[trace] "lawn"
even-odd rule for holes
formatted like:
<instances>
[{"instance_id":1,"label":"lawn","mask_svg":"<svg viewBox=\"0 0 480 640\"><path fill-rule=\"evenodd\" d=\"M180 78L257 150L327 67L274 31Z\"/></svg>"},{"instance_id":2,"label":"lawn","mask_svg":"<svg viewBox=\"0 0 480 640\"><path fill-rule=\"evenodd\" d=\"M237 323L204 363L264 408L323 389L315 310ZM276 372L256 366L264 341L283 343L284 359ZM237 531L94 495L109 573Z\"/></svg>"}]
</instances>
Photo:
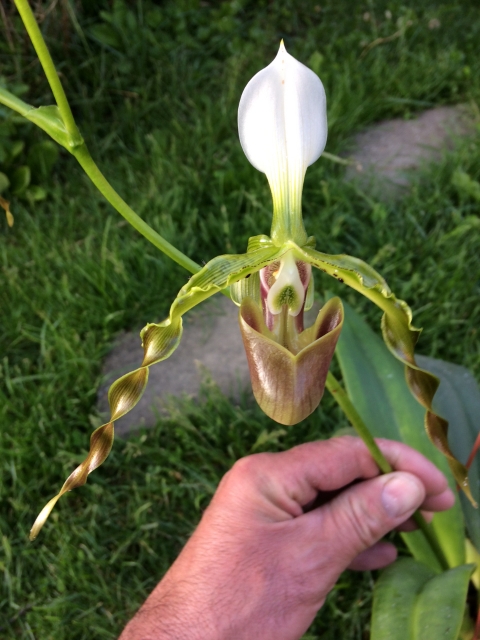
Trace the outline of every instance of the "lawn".
<instances>
[{"instance_id":1,"label":"lawn","mask_svg":"<svg viewBox=\"0 0 480 640\"><path fill-rule=\"evenodd\" d=\"M0 222L0 441L2 473L0 488L1 552L0 637L45 640L113 639L169 566L195 526L223 474L237 458L253 452L282 450L304 441L328 437L347 422L327 395L318 410L296 427L281 429L248 400L234 406L206 379L200 403L179 399L153 429L115 444L111 455L84 487L62 498L36 542L28 543L28 532L39 510L86 454L90 431L101 423L95 405L102 360L119 332L162 319L187 274L138 235L95 191L71 157L62 152L52 174L40 182L48 197L36 203L7 192L16 219L13 229ZM84 137L104 173L133 208L156 230L201 264L220 253L244 252L249 236L269 232L271 202L266 179L246 161L237 139L236 114L241 91L252 75L272 60L282 36L290 53L319 73L327 93L329 124L328 153L343 153L353 133L383 118L413 118L416 112L436 105L466 103L478 115L480 102L480 24L476 2L355 2L232 1L96 2L85 0L49 7L49 3L34 3ZM424 327L418 352L468 366L480 379L480 247L478 195L455 177L460 171L470 176L470 185L480 180L479 136L470 138L421 176L409 196L387 205L343 180L344 167L322 158L308 171L304 192L305 226L323 252L352 254L369 262L387 279L395 294L413 306L415 325ZM345 573L309 631L308 638L367 639L373 575ZM49 104L53 100L14 10L6 9L0 45L0 81L34 105ZM43 134L0 108L0 152L20 141L26 145L12 162L21 165ZM327 289L341 295L378 328L379 312L339 283L318 275L315 282L319 300Z\"/></svg>"}]
</instances>

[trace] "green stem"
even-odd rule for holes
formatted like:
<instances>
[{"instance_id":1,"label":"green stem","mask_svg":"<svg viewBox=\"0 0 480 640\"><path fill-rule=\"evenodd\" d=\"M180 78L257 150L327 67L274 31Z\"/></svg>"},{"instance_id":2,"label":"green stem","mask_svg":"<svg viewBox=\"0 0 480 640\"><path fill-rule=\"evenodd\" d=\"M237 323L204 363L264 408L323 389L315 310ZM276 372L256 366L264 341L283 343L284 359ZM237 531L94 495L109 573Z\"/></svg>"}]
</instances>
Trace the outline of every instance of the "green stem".
<instances>
[{"instance_id":1,"label":"green stem","mask_svg":"<svg viewBox=\"0 0 480 640\"><path fill-rule=\"evenodd\" d=\"M430 545L436 556L443 570L450 570L450 566L446 557L430 524L424 518L420 511L416 511L412 517L417 525L424 535L427 541Z\"/></svg>"},{"instance_id":2,"label":"green stem","mask_svg":"<svg viewBox=\"0 0 480 640\"><path fill-rule=\"evenodd\" d=\"M138 216L110 185L93 160L84 142L74 119L69 103L49 52L31 8L27 0L14 0L17 8L40 61L56 101L64 125L69 135L65 146L73 154L88 176L106 199L130 224L155 246L173 260L192 273L196 273L202 268L167 241ZM0 102L26 117L32 107L28 105L8 92L0 89ZM230 298L229 290L225 289L221 292Z\"/></svg>"},{"instance_id":3,"label":"green stem","mask_svg":"<svg viewBox=\"0 0 480 640\"><path fill-rule=\"evenodd\" d=\"M21 115L25 117L27 113L34 108L30 105L29 105L17 97L1 87L0 88L0 103L17 112Z\"/></svg>"},{"instance_id":4,"label":"green stem","mask_svg":"<svg viewBox=\"0 0 480 640\"><path fill-rule=\"evenodd\" d=\"M84 142L77 146L70 146L69 150L75 157L85 172L94 184L108 201L133 227L155 246L176 262L192 273L196 273L200 270L200 266L177 249L155 231L137 214L131 208L119 195L108 182L92 158ZM12 94L0 87L0 103L28 118L29 111L34 113L35 109Z\"/></svg>"},{"instance_id":5,"label":"green stem","mask_svg":"<svg viewBox=\"0 0 480 640\"><path fill-rule=\"evenodd\" d=\"M370 453L380 469L384 473L391 473L393 469L380 450L370 432L345 391L333 374L329 371L327 376L326 385L327 388L341 408L352 425L366 445Z\"/></svg>"},{"instance_id":6,"label":"green stem","mask_svg":"<svg viewBox=\"0 0 480 640\"><path fill-rule=\"evenodd\" d=\"M112 206L140 233L156 247L191 273L197 273L201 267L187 256L177 249L149 226L141 217L136 214L126 202L122 199L105 178L92 158L83 140L80 145L72 146L68 149L75 157L93 183ZM28 119L29 114L38 111L31 106L4 89L0 87L0 103L17 112ZM229 287L220 292L230 299Z\"/></svg>"},{"instance_id":7,"label":"green stem","mask_svg":"<svg viewBox=\"0 0 480 640\"><path fill-rule=\"evenodd\" d=\"M53 93L65 127L69 135L67 148L75 157L94 184L115 209L139 232L155 246L173 260L192 273L200 271L200 266L177 249L156 232L131 209L112 187L101 172L93 160L81 136L73 116L69 103L49 52L35 18L27 0L14 0L42 66ZM0 88L0 102L28 118L28 112L34 109L7 91Z\"/></svg>"},{"instance_id":8,"label":"green stem","mask_svg":"<svg viewBox=\"0 0 480 640\"><path fill-rule=\"evenodd\" d=\"M85 144L83 143L71 151L89 178L110 204L141 234L156 247L175 262L193 274L197 273L201 268L198 264L180 251L155 231L123 200L106 179L92 158ZM228 287L219 292L230 299L230 290Z\"/></svg>"},{"instance_id":9,"label":"green stem","mask_svg":"<svg viewBox=\"0 0 480 640\"><path fill-rule=\"evenodd\" d=\"M138 231L155 246L173 260L192 273L196 273L200 270L200 266L176 248L155 231L139 216L130 207L119 195L108 182L92 158L85 144L83 144L71 151L85 172L93 183L113 207Z\"/></svg>"},{"instance_id":10,"label":"green stem","mask_svg":"<svg viewBox=\"0 0 480 640\"><path fill-rule=\"evenodd\" d=\"M380 450L370 432L345 391L333 374L329 371L327 377L326 386L358 434L363 440L382 473L391 473L393 469ZM419 528L423 533L432 550L435 554L439 563L443 570L448 570L450 567L443 551L431 527L426 521L420 511L416 511L412 517Z\"/></svg>"},{"instance_id":11,"label":"green stem","mask_svg":"<svg viewBox=\"0 0 480 640\"><path fill-rule=\"evenodd\" d=\"M65 93L52 59L35 18L32 10L27 0L14 0L23 22L37 54L46 76L54 96L66 128L74 143L81 138Z\"/></svg>"}]
</instances>

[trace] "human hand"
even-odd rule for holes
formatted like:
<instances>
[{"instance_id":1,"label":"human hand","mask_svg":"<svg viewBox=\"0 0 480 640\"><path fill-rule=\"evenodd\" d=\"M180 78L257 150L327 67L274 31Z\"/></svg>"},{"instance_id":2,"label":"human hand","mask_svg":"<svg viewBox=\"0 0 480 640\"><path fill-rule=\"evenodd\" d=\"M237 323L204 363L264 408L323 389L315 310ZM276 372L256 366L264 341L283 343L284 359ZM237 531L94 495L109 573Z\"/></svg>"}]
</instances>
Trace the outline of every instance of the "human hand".
<instances>
[{"instance_id":1,"label":"human hand","mask_svg":"<svg viewBox=\"0 0 480 640\"><path fill-rule=\"evenodd\" d=\"M396 471L382 476L362 441L356 437L344 436L325 441L302 444L286 452L256 454L239 460L223 478L199 525L173 565L122 634L121 640L298 640L308 628L340 575L346 568L366 570L384 567L396 559L396 548L380 539L394 528L412 529L411 515L419 508L427 512L446 510L453 505L455 498L442 473L418 452L401 443L377 439L380 449ZM338 494L320 507L308 509L340 490Z\"/></svg>"}]
</instances>

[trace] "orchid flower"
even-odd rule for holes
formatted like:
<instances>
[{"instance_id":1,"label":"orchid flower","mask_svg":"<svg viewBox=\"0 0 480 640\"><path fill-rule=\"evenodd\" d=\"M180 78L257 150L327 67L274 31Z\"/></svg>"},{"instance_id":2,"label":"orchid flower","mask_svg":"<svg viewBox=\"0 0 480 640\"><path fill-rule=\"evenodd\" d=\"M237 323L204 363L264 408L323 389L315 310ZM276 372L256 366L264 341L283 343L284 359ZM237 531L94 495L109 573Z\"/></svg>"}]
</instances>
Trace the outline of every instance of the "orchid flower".
<instances>
[{"instance_id":1,"label":"orchid flower","mask_svg":"<svg viewBox=\"0 0 480 640\"><path fill-rule=\"evenodd\" d=\"M355 257L322 253L315 249L315 238L306 236L301 209L302 188L307 167L317 160L324 149L327 137L326 101L324 88L316 74L288 54L282 42L276 58L250 80L241 97L238 116L240 141L248 160L267 177L273 197L273 218L270 236L260 235L250 238L245 254L217 256L209 262L184 285L171 306L168 318L159 324L149 324L140 332L145 356L139 368L115 381L109 390L110 420L92 433L88 455L69 477L60 491L41 511L31 531L31 539L35 538L57 501L64 493L85 483L88 475L106 459L113 443L115 421L132 409L140 399L148 381L149 367L169 357L179 344L182 336L182 316L193 307L222 290L230 288L230 297L239 307L239 322L248 360L254 394L261 408L275 421L288 425L296 424L314 411L321 400L329 367L342 326L343 308L339 298L333 298L322 308L313 326L304 329L303 313L313 305L313 266L366 296L383 310L382 328L383 338L395 357L405 364L407 381L413 394L426 409L426 429L433 442L447 457L458 483L466 487L466 470L450 451L446 436L447 423L432 410L432 399L438 385L437 378L415 365L414 350L420 331L412 326L412 312L405 302L396 298L384 280L373 268Z\"/></svg>"}]
</instances>

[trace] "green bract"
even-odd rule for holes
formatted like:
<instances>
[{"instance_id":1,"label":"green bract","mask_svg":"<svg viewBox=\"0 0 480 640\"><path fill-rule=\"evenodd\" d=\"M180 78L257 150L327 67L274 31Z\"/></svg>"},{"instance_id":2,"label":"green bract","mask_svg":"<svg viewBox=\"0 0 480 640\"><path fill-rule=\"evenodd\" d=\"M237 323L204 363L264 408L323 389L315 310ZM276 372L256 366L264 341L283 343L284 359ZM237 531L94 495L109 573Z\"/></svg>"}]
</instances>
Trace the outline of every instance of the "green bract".
<instances>
[{"instance_id":1,"label":"green bract","mask_svg":"<svg viewBox=\"0 0 480 640\"><path fill-rule=\"evenodd\" d=\"M433 443L447 458L457 482L470 497L466 469L452 454L447 443L447 422L433 411L432 402L439 380L416 365L413 350L420 333L412 324L412 313L407 304L395 297L382 277L366 263L347 255L331 255L315 250L315 238L306 235L301 212L301 196L306 169L323 153L327 135L326 100L322 83L314 73L287 53L282 42L276 59L250 81L242 94L238 115L240 142L250 162L267 176L273 197L273 214L271 237L261 235L251 238L245 254L218 256L201 268L152 229L127 205L106 180L92 159L75 122L59 78L28 3L24 0L15 0L58 104L35 109L0 87L0 102L32 121L72 154L105 197L131 224L160 250L194 274L181 290L172 304L168 318L159 324L148 324L141 332L144 356L138 368L115 382L109 390L110 420L91 435L89 455L69 477L60 491L42 510L31 531L31 539L35 538L58 499L66 492L85 483L88 475L105 460L114 441L113 422L136 406L147 384L149 367L169 357L179 344L182 334L182 315L220 290L226 292L239 307L239 320L249 363L254 394L262 409L275 420L284 424L295 424L315 410L322 396L330 363L343 323L343 308L339 299L330 300L320 312L314 326L304 329L303 315L313 302L312 266L365 295L383 310L382 333L389 350L404 364L410 390L426 410L425 427ZM363 429L367 444L383 470L384 465L367 430ZM2 201L1 206L8 211L8 203Z\"/></svg>"}]
</instances>

